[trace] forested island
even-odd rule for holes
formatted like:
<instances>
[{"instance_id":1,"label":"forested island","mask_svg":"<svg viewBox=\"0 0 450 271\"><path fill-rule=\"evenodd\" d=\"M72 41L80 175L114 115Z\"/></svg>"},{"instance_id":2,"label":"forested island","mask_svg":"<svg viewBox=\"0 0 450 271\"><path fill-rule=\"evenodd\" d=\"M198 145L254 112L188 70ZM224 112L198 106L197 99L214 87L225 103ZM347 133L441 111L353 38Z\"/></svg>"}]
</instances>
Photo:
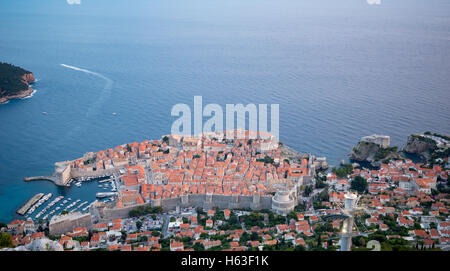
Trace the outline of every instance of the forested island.
<instances>
[{"instance_id":1,"label":"forested island","mask_svg":"<svg viewBox=\"0 0 450 271\"><path fill-rule=\"evenodd\" d=\"M0 103L6 103L8 100L16 98L23 98L31 95L33 92L29 84L35 81L34 75L31 72L19 67L6 63L0 62Z\"/></svg>"}]
</instances>

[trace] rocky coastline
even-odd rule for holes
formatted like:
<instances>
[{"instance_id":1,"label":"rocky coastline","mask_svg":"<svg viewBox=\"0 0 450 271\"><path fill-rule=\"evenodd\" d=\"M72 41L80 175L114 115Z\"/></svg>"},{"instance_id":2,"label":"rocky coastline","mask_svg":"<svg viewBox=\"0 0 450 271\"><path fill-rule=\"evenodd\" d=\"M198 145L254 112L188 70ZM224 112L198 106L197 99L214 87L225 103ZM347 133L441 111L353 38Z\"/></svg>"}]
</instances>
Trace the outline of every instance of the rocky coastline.
<instances>
[{"instance_id":1,"label":"rocky coastline","mask_svg":"<svg viewBox=\"0 0 450 271\"><path fill-rule=\"evenodd\" d=\"M445 135L432 134L428 132L424 134L416 134L410 135L404 148L400 150L396 147L384 146L371 142L361 141L354 147L349 155L350 160L353 161L368 163L374 167L379 167L383 161L394 159L406 159L405 154L411 154L416 155L422 159L424 163L436 162L436 159L441 158L443 165L444 163L443 158L448 157L449 151L449 137Z\"/></svg>"},{"instance_id":2,"label":"rocky coastline","mask_svg":"<svg viewBox=\"0 0 450 271\"><path fill-rule=\"evenodd\" d=\"M450 137L448 135L432 134L429 132L422 134L414 134L409 136L404 151L409 154L413 154L419 156L425 163L434 162L443 161L443 159L449 156Z\"/></svg>"},{"instance_id":3,"label":"rocky coastline","mask_svg":"<svg viewBox=\"0 0 450 271\"><path fill-rule=\"evenodd\" d=\"M10 94L0 88L0 104L8 103L7 102L12 99L23 98L25 98L30 96L36 91L32 89L30 85L34 82L35 82L35 78L33 74L34 73L26 73L21 76L21 82L25 84L27 87L26 89L20 90Z\"/></svg>"},{"instance_id":4,"label":"rocky coastline","mask_svg":"<svg viewBox=\"0 0 450 271\"><path fill-rule=\"evenodd\" d=\"M349 157L351 161L366 162L370 163L371 166L376 167L380 167L382 162L386 160L397 159L404 159L403 155L397 151L397 147L383 147L377 144L369 142L360 141L357 146L353 148L352 152L350 153Z\"/></svg>"}]
</instances>

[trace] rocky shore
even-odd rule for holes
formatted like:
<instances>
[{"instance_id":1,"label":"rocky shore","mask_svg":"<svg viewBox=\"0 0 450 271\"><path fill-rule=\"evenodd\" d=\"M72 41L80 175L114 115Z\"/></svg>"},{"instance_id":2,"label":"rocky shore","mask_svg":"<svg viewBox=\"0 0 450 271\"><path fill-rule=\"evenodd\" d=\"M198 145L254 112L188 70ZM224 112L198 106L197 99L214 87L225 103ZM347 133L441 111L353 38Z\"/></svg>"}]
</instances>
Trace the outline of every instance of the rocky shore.
<instances>
[{"instance_id":1,"label":"rocky shore","mask_svg":"<svg viewBox=\"0 0 450 271\"><path fill-rule=\"evenodd\" d=\"M422 134L414 134L409 136L404 151L410 154L414 154L420 157L424 162L428 163L432 162L436 163L443 162L445 158L449 156L450 152L449 148L450 144L450 139L449 135L432 134L429 132Z\"/></svg>"},{"instance_id":2,"label":"rocky shore","mask_svg":"<svg viewBox=\"0 0 450 271\"><path fill-rule=\"evenodd\" d=\"M445 164L444 159L450 155L450 138L448 135L432 134L428 132L423 134L413 134L409 136L405 147L400 151L398 147L382 146L378 144L361 140L358 145L354 147L349 155L350 160L361 162L367 162L375 167L379 167L383 161L394 159L405 159L405 154L412 154L416 155L422 159L424 163L431 163L429 162Z\"/></svg>"},{"instance_id":3,"label":"rocky shore","mask_svg":"<svg viewBox=\"0 0 450 271\"><path fill-rule=\"evenodd\" d=\"M32 95L34 91L33 89L29 88L29 89L22 91L19 92L13 95L9 95L1 97L0 98L0 104L3 104L8 102L9 100L14 99L20 98L24 98L28 97Z\"/></svg>"},{"instance_id":4,"label":"rocky shore","mask_svg":"<svg viewBox=\"0 0 450 271\"><path fill-rule=\"evenodd\" d=\"M431 158L432 152L436 147L436 142L430 139L425 138L424 136L418 135L410 135L408 138L407 143L404 150L408 153L415 154L419 156L425 161L429 161Z\"/></svg>"},{"instance_id":5,"label":"rocky shore","mask_svg":"<svg viewBox=\"0 0 450 271\"><path fill-rule=\"evenodd\" d=\"M27 88L22 90L16 91L12 93L8 93L0 88L0 104L2 104L6 103L10 100L12 99L25 98L31 96L32 93L33 95L34 90L30 87L30 83L33 83L35 80L33 73L27 73L23 75L22 74L21 80L22 84L23 82Z\"/></svg>"},{"instance_id":6,"label":"rocky shore","mask_svg":"<svg viewBox=\"0 0 450 271\"><path fill-rule=\"evenodd\" d=\"M374 167L379 167L383 161L394 159L404 159L403 155L399 152L397 147L382 146L378 144L364 141L360 141L352 150L352 151L349 155L350 161L366 162L370 163Z\"/></svg>"}]
</instances>

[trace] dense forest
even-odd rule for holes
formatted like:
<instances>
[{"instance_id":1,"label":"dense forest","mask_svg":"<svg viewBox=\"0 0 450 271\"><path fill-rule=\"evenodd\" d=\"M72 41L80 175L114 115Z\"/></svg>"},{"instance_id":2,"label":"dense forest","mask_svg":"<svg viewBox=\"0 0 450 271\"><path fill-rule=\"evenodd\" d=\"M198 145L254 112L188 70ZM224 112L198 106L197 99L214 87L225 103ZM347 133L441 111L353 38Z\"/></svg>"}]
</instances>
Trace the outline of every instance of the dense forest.
<instances>
[{"instance_id":1,"label":"dense forest","mask_svg":"<svg viewBox=\"0 0 450 271\"><path fill-rule=\"evenodd\" d=\"M6 63L0 62L0 97L14 94L19 91L22 91L28 89L28 85L22 78L23 75L31 72L16 66Z\"/></svg>"}]
</instances>

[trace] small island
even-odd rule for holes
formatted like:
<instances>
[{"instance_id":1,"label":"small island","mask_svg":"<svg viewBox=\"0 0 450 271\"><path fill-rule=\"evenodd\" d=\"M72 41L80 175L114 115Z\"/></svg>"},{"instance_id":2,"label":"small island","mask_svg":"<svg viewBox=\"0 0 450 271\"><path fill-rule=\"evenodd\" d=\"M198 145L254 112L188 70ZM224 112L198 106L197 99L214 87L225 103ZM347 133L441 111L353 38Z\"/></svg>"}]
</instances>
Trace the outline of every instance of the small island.
<instances>
[{"instance_id":1,"label":"small island","mask_svg":"<svg viewBox=\"0 0 450 271\"><path fill-rule=\"evenodd\" d=\"M24 98L30 96L34 91L29 84L35 81L34 75L31 72L19 67L6 63L0 62L0 104L5 103L11 99L20 98Z\"/></svg>"}]
</instances>

